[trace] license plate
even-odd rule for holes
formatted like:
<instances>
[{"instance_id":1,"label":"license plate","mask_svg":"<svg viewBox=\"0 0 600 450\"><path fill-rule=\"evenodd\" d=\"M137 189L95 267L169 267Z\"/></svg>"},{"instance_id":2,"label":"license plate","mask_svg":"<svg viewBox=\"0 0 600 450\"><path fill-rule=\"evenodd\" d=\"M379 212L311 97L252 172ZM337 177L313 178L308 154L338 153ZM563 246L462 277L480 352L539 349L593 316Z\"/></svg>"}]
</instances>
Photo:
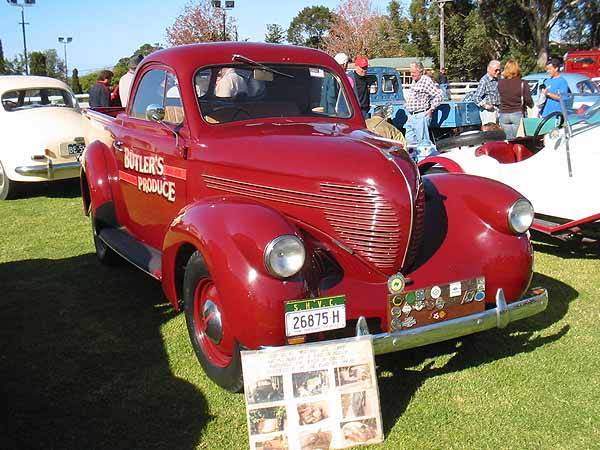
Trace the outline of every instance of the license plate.
<instances>
[{"instance_id":1,"label":"license plate","mask_svg":"<svg viewBox=\"0 0 600 450\"><path fill-rule=\"evenodd\" d=\"M286 336L295 336L343 328L346 326L345 302L345 295L326 297L313 299L295 300L286 302L285 309L285 314Z\"/></svg>"},{"instance_id":2,"label":"license plate","mask_svg":"<svg viewBox=\"0 0 600 450\"><path fill-rule=\"evenodd\" d=\"M67 147L67 151L68 155L79 155L83 152L85 148L85 144L83 143L76 143L72 144L68 144Z\"/></svg>"}]
</instances>

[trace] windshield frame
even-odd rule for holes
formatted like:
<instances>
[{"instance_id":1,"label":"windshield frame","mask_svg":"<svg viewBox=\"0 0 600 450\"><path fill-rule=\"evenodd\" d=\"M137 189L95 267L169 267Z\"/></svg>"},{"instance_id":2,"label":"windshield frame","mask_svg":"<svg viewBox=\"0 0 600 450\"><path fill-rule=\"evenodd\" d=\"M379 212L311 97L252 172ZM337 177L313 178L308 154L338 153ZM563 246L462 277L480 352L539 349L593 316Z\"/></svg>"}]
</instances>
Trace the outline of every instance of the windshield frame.
<instances>
[{"instance_id":1,"label":"windshield frame","mask_svg":"<svg viewBox=\"0 0 600 450\"><path fill-rule=\"evenodd\" d=\"M325 74L329 73L342 89L344 99L349 112L347 116L328 115L323 113L314 112L313 114L296 114L283 116L279 115L265 116L245 118L213 123L206 118L207 114L202 111L202 101L220 101L227 102L229 99L225 97L218 97L214 96L214 85L216 82L216 71L213 69L230 68L254 71L260 67L249 64L232 62L215 64L203 65L194 70L191 78L192 88L199 114L203 122L209 125L225 125L251 121L277 121L295 119L300 119L303 121L321 121L323 120L336 122L349 120L353 120L356 116L356 112L345 85L337 72L330 67L307 62L297 63L275 63L258 61L259 64L275 71L279 71L286 67L312 69L317 69L322 70ZM212 89L213 93L211 97L205 98L206 94L201 97L197 95L196 86L196 79L199 74L207 70L211 70L211 77L208 90Z\"/></svg>"}]
</instances>

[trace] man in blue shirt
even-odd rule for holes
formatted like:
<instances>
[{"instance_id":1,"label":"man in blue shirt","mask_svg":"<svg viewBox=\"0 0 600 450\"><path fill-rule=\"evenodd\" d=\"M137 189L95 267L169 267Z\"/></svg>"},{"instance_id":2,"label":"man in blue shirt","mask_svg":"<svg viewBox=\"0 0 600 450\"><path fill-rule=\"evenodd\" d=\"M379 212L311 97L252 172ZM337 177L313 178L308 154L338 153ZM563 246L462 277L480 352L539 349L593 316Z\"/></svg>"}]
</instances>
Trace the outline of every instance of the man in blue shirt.
<instances>
[{"instance_id":1,"label":"man in blue shirt","mask_svg":"<svg viewBox=\"0 0 600 450\"><path fill-rule=\"evenodd\" d=\"M546 101L542 113L542 117L546 117L553 112L561 112L560 101L559 101L561 97L569 93L569 90L567 82L563 77L561 77L559 72L560 62L558 58L551 58L547 64L546 69L551 78L544 81L547 88L542 91L546 97Z\"/></svg>"}]
</instances>

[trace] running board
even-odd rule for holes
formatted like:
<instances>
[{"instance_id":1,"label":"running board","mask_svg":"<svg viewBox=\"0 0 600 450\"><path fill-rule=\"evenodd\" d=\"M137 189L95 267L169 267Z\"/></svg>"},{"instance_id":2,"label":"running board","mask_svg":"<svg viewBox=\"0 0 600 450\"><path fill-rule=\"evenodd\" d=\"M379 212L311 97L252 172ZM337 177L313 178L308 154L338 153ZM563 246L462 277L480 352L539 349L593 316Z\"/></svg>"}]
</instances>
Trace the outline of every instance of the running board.
<instances>
[{"instance_id":1,"label":"running board","mask_svg":"<svg viewBox=\"0 0 600 450\"><path fill-rule=\"evenodd\" d=\"M566 221L562 223L558 223L547 220L537 217L535 217L532 228L538 231L552 235L567 231L578 226L591 223L600 220L600 214L596 214L582 219L570 221Z\"/></svg>"},{"instance_id":2,"label":"running board","mask_svg":"<svg viewBox=\"0 0 600 450\"><path fill-rule=\"evenodd\" d=\"M124 259L148 274L158 280L162 279L162 253L136 239L123 229L107 227L100 230L99 237L105 244L117 253Z\"/></svg>"}]
</instances>

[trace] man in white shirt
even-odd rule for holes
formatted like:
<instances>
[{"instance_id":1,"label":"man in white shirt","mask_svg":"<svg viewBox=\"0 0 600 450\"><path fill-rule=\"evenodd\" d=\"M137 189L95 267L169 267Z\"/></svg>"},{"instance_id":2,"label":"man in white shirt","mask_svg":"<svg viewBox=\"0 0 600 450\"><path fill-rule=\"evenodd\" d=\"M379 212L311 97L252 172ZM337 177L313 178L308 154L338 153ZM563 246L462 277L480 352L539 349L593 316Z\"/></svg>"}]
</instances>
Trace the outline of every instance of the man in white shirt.
<instances>
[{"instance_id":1,"label":"man in white shirt","mask_svg":"<svg viewBox=\"0 0 600 450\"><path fill-rule=\"evenodd\" d=\"M137 55L130 59L128 63L128 72L121 77L119 81L119 94L122 106L126 107L128 102L129 94L133 80L135 70L138 64L142 61L143 57L141 55Z\"/></svg>"},{"instance_id":2,"label":"man in white shirt","mask_svg":"<svg viewBox=\"0 0 600 450\"><path fill-rule=\"evenodd\" d=\"M232 98L239 94L243 93L248 94L248 85L246 79L237 73L234 68L224 68L220 70L215 87L215 96L222 98Z\"/></svg>"}]
</instances>

